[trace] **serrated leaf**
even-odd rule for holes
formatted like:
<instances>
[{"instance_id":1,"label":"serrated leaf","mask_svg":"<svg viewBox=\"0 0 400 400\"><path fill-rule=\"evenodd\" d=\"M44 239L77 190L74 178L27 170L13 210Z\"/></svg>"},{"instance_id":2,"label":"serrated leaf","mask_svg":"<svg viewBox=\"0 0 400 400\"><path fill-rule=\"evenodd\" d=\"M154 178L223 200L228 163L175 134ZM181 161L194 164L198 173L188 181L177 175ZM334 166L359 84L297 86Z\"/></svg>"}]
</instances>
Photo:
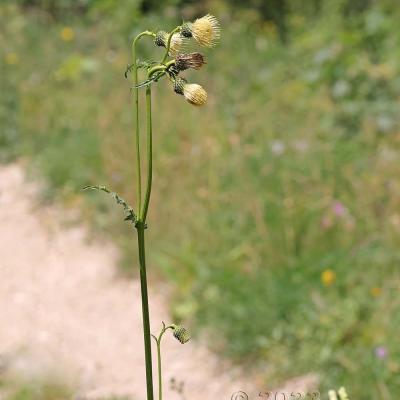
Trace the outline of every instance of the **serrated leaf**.
<instances>
[{"instance_id":1,"label":"serrated leaf","mask_svg":"<svg viewBox=\"0 0 400 400\"><path fill-rule=\"evenodd\" d=\"M157 82L159 78L165 74L164 72L160 72L156 74L151 78L145 81L144 81L137 85L130 87L133 89L137 89L146 86L150 85L153 82Z\"/></svg>"},{"instance_id":2,"label":"serrated leaf","mask_svg":"<svg viewBox=\"0 0 400 400\"><path fill-rule=\"evenodd\" d=\"M139 59L136 60L137 69L147 68L147 69L156 64L158 64L154 61L144 61ZM127 66L124 74L125 78L127 78L129 73L131 72L133 68L133 64L128 64Z\"/></svg>"},{"instance_id":3,"label":"serrated leaf","mask_svg":"<svg viewBox=\"0 0 400 400\"><path fill-rule=\"evenodd\" d=\"M120 196L115 192L110 191L106 186L98 185L89 185L84 187L83 186L83 190L87 190L89 189L101 191L111 195L113 197L117 204L121 205L124 209L125 215L124 221L131 221L134 225L137 221L137 218L133 208Z\"/></svg>"}]
</instances>

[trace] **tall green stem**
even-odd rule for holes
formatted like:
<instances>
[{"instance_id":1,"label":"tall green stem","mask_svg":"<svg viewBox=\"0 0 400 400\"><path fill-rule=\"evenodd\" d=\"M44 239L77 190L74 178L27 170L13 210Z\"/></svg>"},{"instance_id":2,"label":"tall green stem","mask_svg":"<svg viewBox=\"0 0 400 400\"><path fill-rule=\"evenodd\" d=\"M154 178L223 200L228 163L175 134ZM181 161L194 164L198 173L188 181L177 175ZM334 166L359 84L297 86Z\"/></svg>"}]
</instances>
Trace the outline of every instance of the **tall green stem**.
<instances>
[{"instance_id":1,"label":"tall green stem","mask_svg":"<svg viewBox=\"0 0 400 400\"><path fill-rule=\"evenodd\" d=\"M145 197L142 212L140 218L144 223L146 220L147 214L150 200L152 184L152 115L151 92L151 86L149 85L146 89L146 103L147 125L147 184Z\"/></svg>"},{"instance_id":2,"label":"tall green stem","mask_svg":"<svg viewBox=\"0 0 400 400\"><path fill-rule=\"evenodd\" d=\"M140 279L141 289L142 305L143 327L144 340L145 354L146 376L147 400L154 400L153 387L152 360L151 351L151 341L150 324L148 300L147 279L146 267L145 248L145 226L143 222L138 222L136 228L137 228L140 270Z\"/></svg>"},{"instance_id":3,"label":"tall green stem","mask_svg":"<svg viewBox=\"0 0 400 400\"><path fill-rule=\"evenodd\" d=\"M136 158L137 180L137 185L136 189L137 197L138 209L138 213L140 213L141 207L141 174L140 151L140 142L139 119L139 93L137 88L134 88L134 103L135 125L135 130L136 152ZM139 37L138 35L133 42L132 47L133 69L133 80L134 86L138 86L137 58L136 60L136 44Z\"/></svg>"},{"instance_id":4,"label":"tall green stem","mask_svg":"<svg viewBox=\"0 0 400 400\"><path fill-rule=\"evenodd\" d=\"M154 33L148 31L144 31L136 36L132 43L132 66L134 89L133 87L134 95L134 103L135 125L136 156L137 182L136 193L137 191L137 201L138 207L137 214L140 215L141 211L142 192L141 187L142 184L141 177L140 146L140 132L139 109L139 91L137 87L138 83L138 73L136 53L136 47L139 40L141 38L144 36L154 36Z\"/></svg>"},{"instance_id":5,"label":"tall green stem","mask_svg":"<svg viewBox=\"0 0 400 400\"><path fill-rule=\"evenodd\" d=\"M152 182L152 126L151 103L151 88L149 85L146 89L146 102L147 124L147 184L145 197L143 207L139 216L139 220L137 224L140 270L140 276L142 300L143 325L145 352L146 374L147 390L147 400L153 400L153 385L152 368L151 345L151 339L149 313L146 270L145 249L145 233L147 213L150 199Z\"/></svg>"},{"instance_id":6,"label":"tall green stem","mask_svg":"<svg viewBox=\"0 0 400 400\"><path fill-rule=\"evenodd\" d=\"M147 278L145 249L145 222L150 195L151 187L151 134L152 130L151 123L151 97L147 102L147 130L150 135L148 135L148 144L150 148L148 155L150 167L148 171L150 175L146 192L145 208L146 212L142 212L141 168L139 118L139 92L137 87L138 81L138 72L136 56L136 45L139 39L143 36L154 36L153 32L145 31L138 35L134 40L132 44L133 69L134 91L134 108L136 121L135 125L136 129L136 151L137 173L137 194L138 210L137 214L139 217L136 226L138 238L138 244L140 271L140 278L142 305L143 331L144 339L146 378L147 400L154 400L153 385L152 360L151 351L151 339L149 310L148 297Z\"/></svg>"}]
</instances>

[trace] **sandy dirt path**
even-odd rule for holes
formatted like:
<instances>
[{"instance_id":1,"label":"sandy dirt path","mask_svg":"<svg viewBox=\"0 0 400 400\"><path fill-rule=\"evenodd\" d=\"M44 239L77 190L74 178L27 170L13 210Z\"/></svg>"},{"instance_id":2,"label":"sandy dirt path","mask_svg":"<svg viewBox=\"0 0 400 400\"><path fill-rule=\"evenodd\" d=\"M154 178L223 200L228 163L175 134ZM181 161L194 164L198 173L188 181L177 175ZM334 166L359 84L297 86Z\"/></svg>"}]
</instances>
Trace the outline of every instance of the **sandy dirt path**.
<instances>
[{"instance_id":1,"label":"sandy dirt path","mask_svg":"<svg viewBox=\"0 0 400 400\"><path fill-rule=\"evenodd\" d=\"M144 356L142 346L140 295L139 282L120 279L116 274L117 251L110 243L87 243L87 233L83 227L65 227L58 223L55 210L35 209L35 188L33 184L24 185L24 172L17 164L0 168L0 243L1 247L0 270L0 353L9 358L16 369L27 375L56 374L65 376L76 385L80 394L92 397L129 394L138 398L144 398ZM215 357L202 347L190 342L183 346L168 334L164 340L165 383L172 377L185 381L185 392L193 399L207 397L230 398L231 392L243 388L238 386L234 371L218 362ZM162 320L169 321L164 298L157 290L150 293L153 331L157 331ZM170 392L166 383L166 399L176 398L178 394Z\"/></svg>"},{"instance_id":2,"label":"sandy dirt path","mask_svg":"<svg viewBox=\"0 0 400 400\"><path fill-rule=\"evenodd\" d=\"M78 397L103 398L113 395L127 395L137 399L145 399L143 339L141 328L140 288L137 280L131 281L122 279L116 274L117 250L111 243L88 243L87 232L83 226L66 227L59 223L56 210L34 207L37 187L31 183L26 184L23 170L19 165L0 166L0 353L11 369L26 377L40 377L48 375L57 375L73 383ZM178 399L179 395L169 389L168 381L172 378L185 381L186 398L191 400L204 399L230 399L233 392L242 390L252 394L264 389L250 377L243 379L243 372L220 361L202 345L193 341L183 346L168 334L164 339L165 399ZM157 291L150 289L150 301L153 331L158 331L161 320L170 321L162 288L157 287Z\"/></svg>"}]
</instances>

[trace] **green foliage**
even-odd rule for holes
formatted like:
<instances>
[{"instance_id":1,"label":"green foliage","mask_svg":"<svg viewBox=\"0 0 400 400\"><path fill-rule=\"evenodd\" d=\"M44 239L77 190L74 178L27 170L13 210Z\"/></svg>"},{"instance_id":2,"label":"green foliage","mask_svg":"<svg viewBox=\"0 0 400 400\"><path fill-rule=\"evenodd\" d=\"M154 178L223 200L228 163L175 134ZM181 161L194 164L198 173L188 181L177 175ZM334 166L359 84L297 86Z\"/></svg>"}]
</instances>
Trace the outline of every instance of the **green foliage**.
<instances>
[{"instance_id":1,"label":"green foliage","mask_svg":"<svg viewBox=\"0 0 400 400\"><path fill-rule=\"evenodd\" d=\"M12 393L8 398L8 400L69 400L71 397L71 393L69 389L62 385L56 383L48 382L43 382L40 381L36 382L32 382L19 385Z\"/></svg>"},{"instance_id":2,"label":"green foliage","mask_svg":"<svg viewBox=\"0 0 400 400\"><path fill-rule=\"evenodd\" d=\"M185 106L166 84L157 85L154 116L155 182L149 224L155 226L149 233L152 250L149 261L175 284L173 312L179 319L192 319L199 328L204 327L215 348L242 362L257 364L266 372L266 379L277 384L291 376L316 371L322 376L321 392L344 384L353 398L397 398L400 392L400 346L395 334L400 328L399 291L399 154L400 34L398 29L399 9L392 1L372 2L370 7L347 10L341 1L322 1L316 12L290 4L292 12L287 15L288 45L280 43L276 25L264 21L251 9L226 14L223 19L223 42L217 52L210 52L207 75L196 75L209 93L209 106L201 111ZM48 180L50 189L74 197L81 187L100 180L108 183L131 202L134 196L134 150L129 81L123 76L127 63L128 33L144 26L166 26L154 14L133 23L138 14L127 15L115 9L101 19L69 21L75 37L62 36L64 23L38 24L33 21L41 16L2 5L0 9L2 86L0 97L0 156L3 161L16 156L29 156ZM132 241L114 220L104 220L106 212L91 213L93 199L87 195L86 212L118 240L132 265ZM103 202L95 203L105 211ZM386 352L376 352L382 346Z\"/></svg>"},{"instance_id":3,"label":"green foliage","mask_svg":"<svg viewBox=\"0 0 400 400\"><path fill-rule=\"evenodd\" d=\"M94 190L102 191L109 194L115 200L117 204L122 206L125 214L124 220L127 221L131 221L134 225L137 219L133 208L127 204L125 200L116 193L111 191L104 186L94 186L90 185L84 187L83 190L91 189Z\"/></svg>"}]
</instances>

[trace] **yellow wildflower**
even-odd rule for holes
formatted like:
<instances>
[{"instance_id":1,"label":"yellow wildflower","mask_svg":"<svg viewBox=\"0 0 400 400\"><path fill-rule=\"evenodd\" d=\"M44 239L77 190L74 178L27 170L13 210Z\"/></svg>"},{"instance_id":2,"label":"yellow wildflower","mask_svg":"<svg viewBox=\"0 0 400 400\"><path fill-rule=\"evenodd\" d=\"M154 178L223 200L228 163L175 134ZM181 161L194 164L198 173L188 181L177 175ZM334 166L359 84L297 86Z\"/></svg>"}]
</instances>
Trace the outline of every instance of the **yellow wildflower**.
<instances>
[{"instance_id":1,"label":"yellow wildflower","mask_svg":"<svg viewBox=\"0 0 400 400\"><path fill-rule=\"evenodd\" d=\"M14 53L15 52L11 52L6 54L5 59L6 64L10 65L14 65L18 64L19 60L19 58L18 54Z\"/></svg>"},{"instance_id":2,"label":"yellow wildflower","mask_svg":"<svg viewBox=\"0 0 400 400\"><path fill-rule=\"evenodd\" d=\"M370 294L374 297L379 297L382 293L382 289L379 287L372 287L370 290Z\"/></svg>"},{"instance_id":3,"label":"yellow wildflower","mask_svg":"<svg viewBox=\"0 0 400 400\"><path fill-rule=\"evenodd\" d=\"M321 275L321 279L322 283L326 286L330 286L335 282L336 278L336 274L333 270L329 269L327 269L323 271Z\"/></svg>"},{"instance_id":4,"label":"yellow wildflower","mask_svg":"<svg viewBox=\"0 0 400 400\"><path fill-rule=\"evenodd\" d=\"M70 27L65 27L61 30L60 35L61 39L66 42L72 41L75 37L75 34L72 28Z\"/></svg>"}]
</instances>

